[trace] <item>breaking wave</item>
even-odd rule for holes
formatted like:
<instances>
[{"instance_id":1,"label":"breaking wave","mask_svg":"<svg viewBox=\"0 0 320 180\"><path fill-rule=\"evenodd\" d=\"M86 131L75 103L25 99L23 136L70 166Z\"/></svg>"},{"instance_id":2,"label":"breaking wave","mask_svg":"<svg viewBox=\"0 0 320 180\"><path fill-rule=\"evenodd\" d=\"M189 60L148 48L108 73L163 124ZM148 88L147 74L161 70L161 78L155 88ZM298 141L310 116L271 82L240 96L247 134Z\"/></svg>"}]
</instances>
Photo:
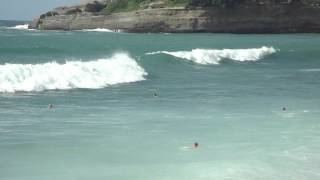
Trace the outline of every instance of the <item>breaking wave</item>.
<instances>
[{"instance_id":1,"label":"breaking wave","mask_svg":"<svg viewBox=\"0 0 320 180\"><path fill-rule=\"evenodd\" d=\"M144 80L144 78L147 74L143 68L139 66L137 62L128 55L124 53L119 53L107 59L100 59L86 62L78 61L68 61L63 64L60 64L55 62L51 62L43 64L8 64L0 65L0 92L32 91L37 91L59 89L88 88L93 89L102 88L111 85L122 83L129 83Z\"/></svg>"},{"instance_id":2,"label":"breaking wave","mask_svg":"<svg viewBox=\"0 0 320 180\"><path fill-rule=\"evenodd\" d=\"M220 50L216 49L194 49L190 51L176 51L172 52L168 51L159 51L155 52L147 53L147 55L160 54L167 54L176 57L192 61L201 64L219 64L221 60L226 59L230 59L236 61L256 61L261 59L268 55L275 53L278 50L274 49L276 48L263 46L264 47L259 48L243 49L224 49Z\"/></svg>"},{"instance_id":3,"label":"breaking wave","mask_svg":"<svg viewBox=\"0 0 320 180\"><path fill-rule=\"evenodd\" d=\"M10 29L15 29L24 30L28 30L28 28L29 24L25 24L21 25L17 25L13 27L10 27Z\"/></svg>"},{"instance_id":4,"label":"breaking wave","mask_svg":"<svg viewBox=\"0 0 320 180\"><path fill-rule=\"evenodd\" d=\"M84 29L80 31L91 32L121 32L121 30L113 30L102 28L99 28L95 29Z\"/></svg>"}]
</instances>

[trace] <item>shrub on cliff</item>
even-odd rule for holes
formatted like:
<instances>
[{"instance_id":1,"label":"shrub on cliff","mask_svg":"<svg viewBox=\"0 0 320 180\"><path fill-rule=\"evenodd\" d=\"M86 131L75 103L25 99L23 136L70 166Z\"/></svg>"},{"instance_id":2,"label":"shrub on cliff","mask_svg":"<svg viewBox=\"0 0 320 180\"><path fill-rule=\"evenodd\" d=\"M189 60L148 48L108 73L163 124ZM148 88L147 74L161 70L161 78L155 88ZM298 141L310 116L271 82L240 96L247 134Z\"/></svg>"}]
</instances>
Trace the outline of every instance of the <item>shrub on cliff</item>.
<instances>
[{"instance_id":1,"label":"shrub on cliff","mask_svg":"<svg viewBox=\"0 0 320 180\"><path fill-rule=\"evenodd\" d=\"M139 9L139 4L147 0L115 0L108 4L104 10L104 12L108 13L121 12L131 11Z\"/></svg>"},{"instance_id":2,"label":"shrub on cliff","mask_svg":"<svg viewBox=\"0 0 320 180\"><path fill-rule=\"evenodd\" d=\"M167 5L170 6L185 6L189 4L190 2L189 1L191 0L167 0Z\"/></svg>"},{"instance_id":3,"label":"shrub on cliff","mask_svg":"<svg viewBox=\"0 0 320 180\"><path fill-rule=\"evenodd\" d=\"M213 6L226 7L231 6L237 3L240 3L244 0L190 0L190 3L189 1L188 6L197 6L204 7Z\"/></svg>"},{"instance_id":4,"label":"shrub on cliff","mask_svg":"<svg viewBox=\"0 0 320 180\"><path fill-rule=\"evenodd\" d=\"M84 9L85 9L86 12L99 12L106 7L106 4L101 3L97 1L92 2L94 3L88 3L86 4Z\"/></svg>"}]
</instances>

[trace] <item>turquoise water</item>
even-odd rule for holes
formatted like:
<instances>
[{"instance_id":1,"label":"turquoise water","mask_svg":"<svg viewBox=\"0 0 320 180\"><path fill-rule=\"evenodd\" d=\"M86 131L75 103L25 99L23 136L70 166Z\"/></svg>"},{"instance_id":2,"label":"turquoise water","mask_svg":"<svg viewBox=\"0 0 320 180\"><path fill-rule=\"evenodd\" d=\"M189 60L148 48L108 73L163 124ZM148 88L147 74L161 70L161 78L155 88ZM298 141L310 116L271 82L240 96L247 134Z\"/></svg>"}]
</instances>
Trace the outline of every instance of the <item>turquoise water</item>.
<instances>
[{"instance_id":1,"label":"turquoise water","mask_svg":"<svg viewBox=\"0 0 320 180\"><path fill-rule=\"evenodd\" d=\"M203 34L137 34L77 31L73 32L51 31L34 31L12 28L0 27L0 180L63 180L140 179L167 180L181 179L248 180L318 180L320 176L320 109L319 77L320 73L320 38L319 34L261 35ZM201 145L196 149L190 148L195 141ZM48 108L48 104L53 104L53 108Z\"/></svg>"}]
</instances>

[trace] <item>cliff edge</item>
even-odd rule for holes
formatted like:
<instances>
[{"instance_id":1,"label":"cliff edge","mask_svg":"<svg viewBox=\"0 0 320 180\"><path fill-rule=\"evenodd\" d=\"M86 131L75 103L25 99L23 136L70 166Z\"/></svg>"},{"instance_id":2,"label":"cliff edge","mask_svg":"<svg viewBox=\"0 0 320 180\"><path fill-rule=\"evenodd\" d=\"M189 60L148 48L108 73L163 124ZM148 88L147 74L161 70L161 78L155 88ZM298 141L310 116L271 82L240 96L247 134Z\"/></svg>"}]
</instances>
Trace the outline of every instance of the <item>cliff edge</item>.
<instances>
[{"instance_id":1,"label":"cliff edge","mask_svg":"<svg viewBox=\"0 0 320 180\"><path fill-rule=\"evenodd\" d=\"M29 28L48 30L74 30L104 28L115 30L121 30L127 32L167 32L172 33L195 32L237 33L313 33L320 32L320 0L203 0L179 1L175 0L172 4L171 0L163 1L137 0L101 0L97 1L88 1L79 5L68 7L59 7L38 17L30 24Z\"/></svg>"}]
</instances>

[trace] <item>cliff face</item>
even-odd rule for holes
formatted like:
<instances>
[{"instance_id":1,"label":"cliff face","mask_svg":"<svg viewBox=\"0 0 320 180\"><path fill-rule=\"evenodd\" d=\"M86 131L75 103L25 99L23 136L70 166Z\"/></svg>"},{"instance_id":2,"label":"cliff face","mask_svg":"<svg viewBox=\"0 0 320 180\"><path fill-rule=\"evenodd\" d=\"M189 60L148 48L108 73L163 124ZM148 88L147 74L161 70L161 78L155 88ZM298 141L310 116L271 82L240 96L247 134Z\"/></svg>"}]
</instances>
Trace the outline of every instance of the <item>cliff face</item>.
<instances>
[{"instance_id":1,"label":"cliff face","mask_svg":"<svg viewBox=\"0 0 320 180\"><path fill-rule=\"evenodd\" d=\"M255 3L240 3L229 6L195 7L183 8L163 8L136 10L131 12L113 13L109 14L101 13L101 3L107 3L107 1L96 3L70 7L64 7L58 8L39 17L30 25L30 28L44 29L49 30L74 30L87 29L104 28L129 32L217 32L240 33L279 33L320 32L320 7L316 0L307 0L303 1L285 0L275 3L271 1L256 0Z\"/></svg>"}]
</instances>

